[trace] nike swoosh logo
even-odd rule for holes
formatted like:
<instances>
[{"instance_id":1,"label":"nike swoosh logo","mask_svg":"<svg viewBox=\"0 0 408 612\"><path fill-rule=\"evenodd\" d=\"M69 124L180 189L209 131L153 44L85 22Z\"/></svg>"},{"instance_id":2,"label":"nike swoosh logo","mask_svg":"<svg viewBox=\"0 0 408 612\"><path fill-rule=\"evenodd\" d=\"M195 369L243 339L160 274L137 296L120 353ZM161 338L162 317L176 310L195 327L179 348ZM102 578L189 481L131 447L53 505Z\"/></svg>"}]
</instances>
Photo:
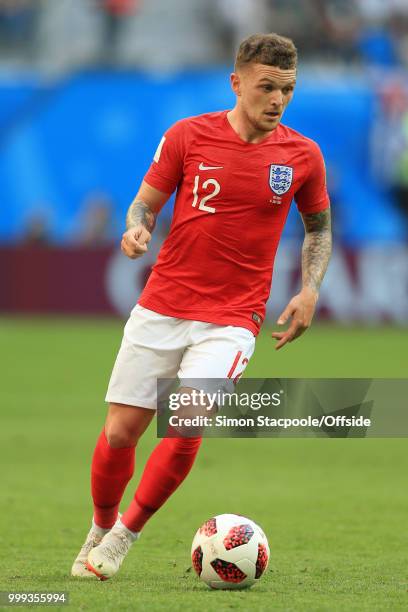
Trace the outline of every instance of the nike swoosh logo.
<instances>
[{"instance_id":1,"label":"nike swoosh logo","mask_svg":"<svg viewBox=\"0 0 408 612\"><path fill-rule=\"evenodd\" d=\"M221 169L224 167L220 166L207 166L203 164L205 163L200 163L199 168L199 170L212 170Z\"/></svg>"}]
</instances>

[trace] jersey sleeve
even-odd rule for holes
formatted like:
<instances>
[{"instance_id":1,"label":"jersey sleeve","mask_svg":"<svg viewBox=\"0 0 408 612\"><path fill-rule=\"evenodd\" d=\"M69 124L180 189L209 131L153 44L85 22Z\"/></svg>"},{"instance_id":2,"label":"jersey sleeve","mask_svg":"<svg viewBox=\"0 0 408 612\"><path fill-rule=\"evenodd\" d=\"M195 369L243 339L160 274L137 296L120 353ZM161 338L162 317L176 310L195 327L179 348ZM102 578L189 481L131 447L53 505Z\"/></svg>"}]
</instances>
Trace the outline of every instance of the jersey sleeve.
<instances>
[{"instance_id":1,"label":"jersey sleeve","mask_svg":"<svg viewBox=\"0 0 408 612\"><path fill-rule=\"evenodd\" d=\"M185 152L186 130L186 122L182 120L176 123L166 131L157 148L151 165L144 179L149 185L165 193L172 194L182 178Z\"/></svg>"},{"instance_id":2,"label":"jersey sleeve","mask_svg":"<svg viewBox=\"0 0 408 612\"><path fill-rule=\"evenodd\" d=\"M318 145L311 140L308 154L309 156L309 172L305 181L295 194L295 201L300 212L305 214L319 212L329 207L330 203L326 182L326 170L323 156Z\"/></svg>"}]
</instances>

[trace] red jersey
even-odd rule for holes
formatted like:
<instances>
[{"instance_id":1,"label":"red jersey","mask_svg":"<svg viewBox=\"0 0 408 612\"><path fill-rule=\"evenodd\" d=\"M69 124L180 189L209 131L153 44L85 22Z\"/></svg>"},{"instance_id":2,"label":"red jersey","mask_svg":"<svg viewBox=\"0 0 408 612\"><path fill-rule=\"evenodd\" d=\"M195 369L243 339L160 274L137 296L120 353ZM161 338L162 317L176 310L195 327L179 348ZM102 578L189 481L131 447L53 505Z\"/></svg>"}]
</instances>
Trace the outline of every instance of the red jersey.
<instances>
[{"instance_id":1,"label":"red jersey","mask_svg":"<svg viewBox=\"0 0 408 612\"><path fill-rule=\"evenodd\" d=\"M227 110L183 119L172 126L164 135L144 180L152 187L169 194L177 188L173 218L169 234L162 246L156 262L139 302L144 307L168 316L247 328L256 335L262 323L271 286L274 258L293 197L301 213L316 213L329 206L323 157L316 143L284 125L279 125L261 142L256 144L244 142L234 130L227 119Z\"/></svg>"}]
</instances>

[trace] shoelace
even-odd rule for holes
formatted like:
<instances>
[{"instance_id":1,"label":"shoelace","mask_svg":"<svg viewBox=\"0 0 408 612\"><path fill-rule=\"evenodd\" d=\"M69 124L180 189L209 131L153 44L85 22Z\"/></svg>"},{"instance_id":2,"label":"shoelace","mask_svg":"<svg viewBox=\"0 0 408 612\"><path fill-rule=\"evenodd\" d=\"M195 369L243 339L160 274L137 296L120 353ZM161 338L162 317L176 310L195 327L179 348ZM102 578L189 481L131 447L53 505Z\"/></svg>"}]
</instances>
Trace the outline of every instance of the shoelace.
<instances>
[{"instance_id":1,"label":"shoelace","mask_svg":"<svg viewBox=\"0 0 408 612\"><path fill-rule=\"evenodd\" d=\"M129 540L125 534L118 531L114 535L119 541L115 542L115 541L103 543L104 553L106 557L112 561L117 562L119 557L126 555L129 549L130 545Z\"/></svg>"},{"instance_id":2,"label":"shoelace","mask_svg":"<svg viewBox=\"0 0 408 612\"><path fill-rule=\"evenodd\" d=\"M95 534L92 534L87 540L82 547L81 550L80 554L83 555L81 554L87 555L92 549L93 548L99 544L103 538Z\"/></svg>"}]
</instances>

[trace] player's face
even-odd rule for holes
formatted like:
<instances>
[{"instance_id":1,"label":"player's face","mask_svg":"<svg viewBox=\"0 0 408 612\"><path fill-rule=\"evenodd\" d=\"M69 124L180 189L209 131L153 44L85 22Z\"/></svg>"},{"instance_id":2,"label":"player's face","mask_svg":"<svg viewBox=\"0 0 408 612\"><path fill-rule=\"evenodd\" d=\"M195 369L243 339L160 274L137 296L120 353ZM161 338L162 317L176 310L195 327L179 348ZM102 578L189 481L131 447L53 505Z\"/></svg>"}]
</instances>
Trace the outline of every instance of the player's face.
<instances>
[{"instance_id":1,"label":"player's face","mask_svg":"<svg viewBox=\"0 0 408 612\"><path fill-rule=\"evenodd\" d=\"M277 67L255 63L251 63L232 75L232 85L238 101L238 107L248 123L258 132L269 132L276 128L281 120L284 111L292 98L296 81L296 69L285 70Z\"/></svg>"}]
</instances>

